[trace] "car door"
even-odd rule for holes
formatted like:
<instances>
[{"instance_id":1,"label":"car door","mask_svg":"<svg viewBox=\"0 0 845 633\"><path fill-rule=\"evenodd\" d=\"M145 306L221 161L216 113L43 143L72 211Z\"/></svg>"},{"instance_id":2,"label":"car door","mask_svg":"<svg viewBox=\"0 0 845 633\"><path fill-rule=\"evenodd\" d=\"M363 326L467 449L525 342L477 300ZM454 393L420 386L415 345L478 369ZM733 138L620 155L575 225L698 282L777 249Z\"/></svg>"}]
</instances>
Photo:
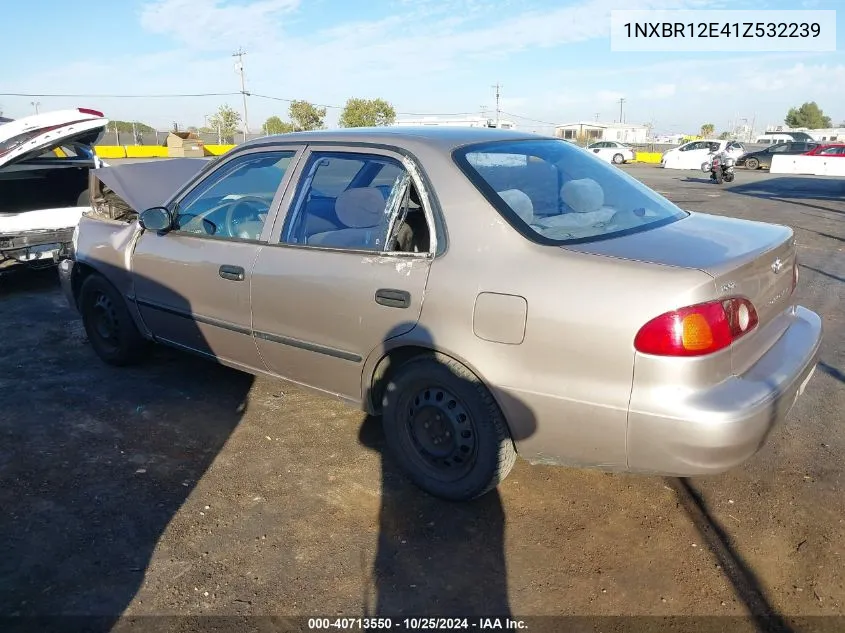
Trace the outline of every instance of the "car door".
<instances>
[{"instance_id":1,"label":"car door","mask_svg":"<svg viewBox=\"0 0 845 633\"><path fill-rule=\"evenodd\" d=\"M678 166L682 169L700 169L701 164L705 161L709 152L709 143L700 141L693 142L681 147L679 151Z\"/></svg>"},{"instance_id":2,"label":"car door","mask_svg":"<svg viewBox=\"0 0 845 633\"><path fill-rule=\"evenodd\" d=\"M244 368L264 368L252 338L250 302L250 283L253 265L270 231L283 188L297 153L297 148L275 150L257 149L239 153L221 163L175 201L170 207L175 219L173 229L163 233L144 231L138 240L132 258L134 293L142 319L158 339L173 345L198 352Z\"/></svg>"},{"instance_id":3,"label":"car door","mask_svg":"<svg viewBox=\"0 0 845 633\"><path fill-rule=\"evenodd\" d=\"M259 253L252 277L252 308L256 343L268 370L284 378L353 400L361 399L362 367L370 352L381 347L383 341L413 328L419 318L436 238L423 184L415 173L411 174L399 154L382 148L312 147L301 160L296 186L288 187L277 222L268 246ZM414 227L414 250L401 250L389 236L405 224Z\"/></svg>"}]
</instances>

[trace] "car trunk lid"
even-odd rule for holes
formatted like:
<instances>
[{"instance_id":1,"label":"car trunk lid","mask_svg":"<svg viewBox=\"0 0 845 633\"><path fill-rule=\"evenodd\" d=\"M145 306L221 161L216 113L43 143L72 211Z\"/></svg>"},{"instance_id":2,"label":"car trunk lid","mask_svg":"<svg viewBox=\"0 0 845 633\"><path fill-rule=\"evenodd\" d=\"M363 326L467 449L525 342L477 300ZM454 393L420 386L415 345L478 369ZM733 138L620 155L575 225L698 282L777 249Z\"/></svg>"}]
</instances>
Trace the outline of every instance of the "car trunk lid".
<instances>
[{"instance_id":1,"label":"car trunk lid","mask_svg":"<svg viewBox=\"0 0 845 633\"><path fill-rule=\"evenodd\" d=\"M797 263L794 233L789 227L697 213L693 213L682 220L646 231L611 239L568 246L570 250L676 267L698 269L712 276L714 281L714 298L743 297L751 301L758 315L758 327L732 345L732 364L734 373L742 373L760 357L779 337L788 325L783 317L792 304L793 268Z\"/></svg>"},{"instance_id":2,"label":"car trunk lid","mask_svg":"<svg viewBox=\"0 0 845 633\"><path fill-rule=\"evenodd\" d=\"M54 111L9 122L0 127L0 169L9 165L29 160L63 145L73 142L93 146L103 135L109 120L94 112L79 110L70 110Z\"/></svg>"}]
</instances>

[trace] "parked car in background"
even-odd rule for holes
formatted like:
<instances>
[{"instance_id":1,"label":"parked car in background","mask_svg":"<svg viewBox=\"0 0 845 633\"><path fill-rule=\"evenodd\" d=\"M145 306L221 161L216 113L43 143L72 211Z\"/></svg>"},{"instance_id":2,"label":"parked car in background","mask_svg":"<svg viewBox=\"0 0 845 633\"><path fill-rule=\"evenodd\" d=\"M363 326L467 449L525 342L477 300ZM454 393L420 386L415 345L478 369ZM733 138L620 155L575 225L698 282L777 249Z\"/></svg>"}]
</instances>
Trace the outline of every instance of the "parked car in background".
<instances>
[{"instance_id":1,"label":"parked car in background","mask_svg":"<svg viewBox=\"0 0 845 633\"><path fill-rule=\"evenodd\" d=\"M737 166L742 166L748 169L754 170L760 168L768 169L771 165L772 157L777 154L791 155L802 154L813 149L820 144L813 142L797 142L789 141L776 144L761 150L745 153L737 159Z\"/></svg>"},{"instance_id":2,"label":"parked car in background","mask_svg":"<svg viewBox=\"0 0 845 633\"><path fill-rule=\"evenodd\" d=\"M736 141L712 139L714 140L695 140L664 152L661 159L661 164L664 168L673 169L699 170L704 162L708 160L710 155L716 153L722 153L735 159L747 152L742 143Z\"/></svg>"},{"instance_id":3,"label":"parked car in background","mask_svg":"<svg viewBox=\"0 0 845 633\"><path fill-rule=\"evenodd\" d=\"M601 141L587 145L586 149L592 152L601 158L615 164L621 164L635 160L635 153L632 147L617 141Z\"/></svg>"},{"instance_id":4,"label":"parked car in background","mask_svg":"<svg viewBox=\"0 0 845 633\"><path fill-rule=\"evenodd\" d=\"M806 155L815 156L819 156L836 157L845 156L845 144L820 144L806 153Z\"/></svg>"},{"instance_id":5,"label":"parked car in background","mask_svg":"<svg viewBox=\"0 0 845 633\"><path fill-rule=\"evenodd\" d=\"M105 131L108 121L101 112L85 108L47 112L0 124L0 274L20 265L38 266L53 265L70 244L73 231L83 211L89 210L88 171L104 164L95 154L93 147Z\"/></svg>"},{"instance_id":6,"label":"parked car in background","mask_svg":"<svg viewBox=\"0 0 845 633\"><path fill-rule=\"evenodd\" d=\"M141 360L151 340L193 352L244 371L280 378L347 400L382 418L387 445L414 483L434 495L462 501L486 493L508 474L518 452L530 462L682 476L721 473L751 457L787 414L813 374L823 333L820 317L795 303L798 274L794 233L787 227L685 211L617 168L560 139L495 129L386 127L307 132L266 137L244 143L200 170L162 205L142 210L137 220L118 221L93 211L82 216L75 238L74 258L60 262L59 273L68 301L79 310L93 351L109 364L124 365ZM131 164L93 172L123 185L123 199L133 200ZM148 196L157 181L153 171L172 172L168 165L152 163L134 186Z\"/></svg>"}]
</instances>

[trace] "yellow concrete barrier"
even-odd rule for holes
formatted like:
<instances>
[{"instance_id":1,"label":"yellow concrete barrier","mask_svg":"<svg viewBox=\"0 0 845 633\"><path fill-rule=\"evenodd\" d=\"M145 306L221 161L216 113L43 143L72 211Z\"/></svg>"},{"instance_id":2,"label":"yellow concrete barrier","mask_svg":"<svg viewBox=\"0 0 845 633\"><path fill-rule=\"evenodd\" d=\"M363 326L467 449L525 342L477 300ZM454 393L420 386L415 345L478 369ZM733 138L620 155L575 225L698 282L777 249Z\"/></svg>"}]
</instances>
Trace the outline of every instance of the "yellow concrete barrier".
<instances>
[{"instance_id":1,"label":"yellow concrete barrier","mask_svg":"<svg viewBox=\"0 0 845 633\"><path fill-rule=\"evenodd\" d=\"M235 147L235 145L225 145L209 144L205 144L204 147L208 155L217 156L221 155L226 153Z\"/></svg>"},{"instance_id":2,"label":"yellow concrete barrier","mask_svg":"<svg viewBox=\"0 0 845 633\"><path fill-rule=\"evenodd\" d=\"M122 146L105 146L101 145L95 147L95 153L101 158L113 159L126 158L126 148Z\"/></svg>"},{"instance_id":3,"label":"yellow concrete barrier","mask_svg":"<svg viewBox=\"0 0 845 633\"><path fill-rule=\"evenodd\" d=\"M168 147L156 146L138 145L140 146L125 146L126 158L160 158L168 156Z\"/></svg>"},{"instance_id":4,"label":"yellow concrete barrier","mask_svg":"<svg viewBox=\"0 0 845 633\"><path fill-rule=\"evenodd\" d=\"M635 152L635 160L638 162L656 164L661 163L662 153L656 152Z\"/></svg>"}]
</instances>

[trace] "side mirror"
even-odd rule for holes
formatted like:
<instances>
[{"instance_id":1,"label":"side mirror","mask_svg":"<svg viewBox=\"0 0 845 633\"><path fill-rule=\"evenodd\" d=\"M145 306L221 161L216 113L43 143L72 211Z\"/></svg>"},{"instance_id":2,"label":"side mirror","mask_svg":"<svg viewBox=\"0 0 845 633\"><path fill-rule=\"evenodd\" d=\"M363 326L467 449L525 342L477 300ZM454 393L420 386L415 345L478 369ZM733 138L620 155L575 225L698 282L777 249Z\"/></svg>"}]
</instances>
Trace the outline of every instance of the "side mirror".
<instances>
[{"instance_id":1,"label":"side mirror","mask_svg":"<svg viewBox=\"0 0 845 633\"><path fill-rule=\"evenodd\" d=\"M153 207L145 210L140 213L138 218L140 226L146 230L158 232L167 230L171 228L173 223L173 217L170 211L165 207Z\"/></svg>"}]
</instances>

